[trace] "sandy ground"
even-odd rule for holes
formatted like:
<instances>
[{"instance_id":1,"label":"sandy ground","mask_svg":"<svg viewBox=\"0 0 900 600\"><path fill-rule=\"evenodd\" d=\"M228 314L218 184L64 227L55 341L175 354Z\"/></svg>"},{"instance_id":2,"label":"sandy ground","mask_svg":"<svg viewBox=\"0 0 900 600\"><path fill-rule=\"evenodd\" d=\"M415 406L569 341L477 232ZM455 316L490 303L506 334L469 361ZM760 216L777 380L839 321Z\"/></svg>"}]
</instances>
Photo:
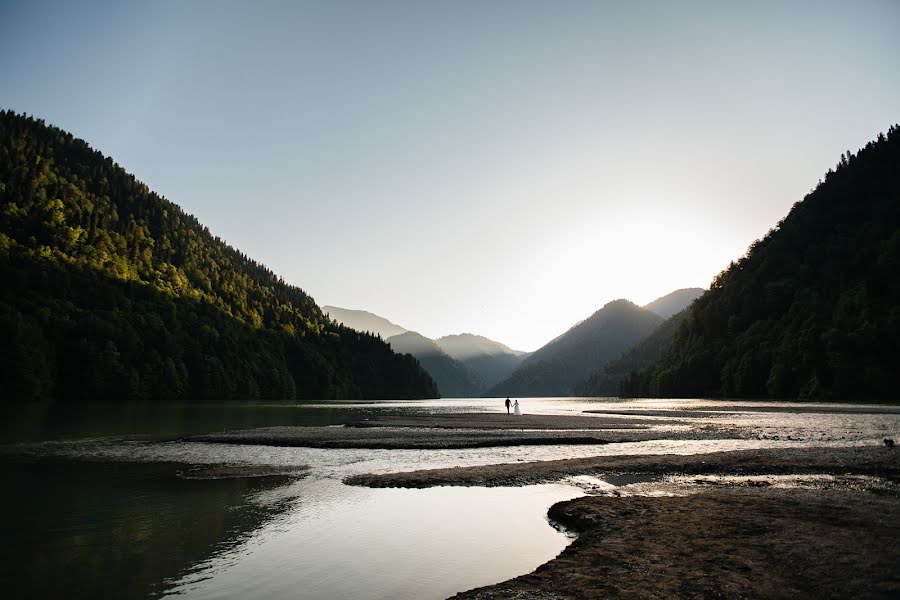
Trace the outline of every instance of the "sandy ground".
<instances>
[{"instance_id":1,"label":"sandy ground","mask_svg":"<svg viewBox=\"0 0 900 600\"><path fill-rule=\"evenodd\" d=\"M385 418L354 422L345 426L317 427L297 427L283 426L219 432L191 437L189 441L217 443L324 448L419 449L439 449L492 447L524 445L598 444L666 439L728 439L740 436L735 431L711 426L689 428L677 422L627 418L580 416L527 415L517 417L494 413L451 414L414 417Z\"/></svg>"},{"instance_id":2,"label":"sandy ground","mask_svg":"<svg viewBox=\"0 0 900 600\"><path fill-rule=\"evenodd\" d=\"M504 413L457 413L453 414L419 415L380 417L348 423L353 427L401 427L455 429L516 429L537 430L570 429L636 429L652 427L661 423L658 419L646 419L638 418L568 415L539 415L531 414L518 416L508 415ZM669 424L686 424L686 422L673 420L665 422Z\"/></svg>"},{"instance_id":3,"label":"sandy ground","mask_svg":"<svg viewBox=\"0 0 900 600\"><path fill-rule=\"evenodd\" d=\"M437 469L395 473L358 475L346 479L347 484L375 487L398 487L419 488L446 485L511 486L544 483L575 475L602 475L628 473L675 474L700 475L710 474L729 475L780 474L839 474L875 475L900 482L900 448L891 449L872 445L864 447L773 448L712 453L699 455L618 455L548 461Z\"/></svg>"},{"instance_id":4,"label":"sandy ground","mask_svg":"<svg viewBox=\"0 0 900 600\"><path fill-rule=\"evenodd\" d=\"M611 497L589 496L553 505L548 516L580 536L556 558L531 573L503 583L458 594L461 599L538 598L900 598L900 501L897 497L847 491L734 489L707 491L680 497Z\"/></svg>"}]
</instances>

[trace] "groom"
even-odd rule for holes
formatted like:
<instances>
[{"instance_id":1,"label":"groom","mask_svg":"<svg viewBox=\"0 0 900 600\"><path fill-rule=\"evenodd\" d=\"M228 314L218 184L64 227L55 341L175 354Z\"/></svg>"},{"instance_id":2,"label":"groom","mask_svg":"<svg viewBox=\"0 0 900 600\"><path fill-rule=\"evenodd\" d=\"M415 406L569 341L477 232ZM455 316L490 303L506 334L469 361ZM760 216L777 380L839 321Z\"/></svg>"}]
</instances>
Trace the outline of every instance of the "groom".
<instances>
[{"instance_id":1,"label":"groom","mask_svg":"<svg viewBox=\"0 0 900 600\"><path fill-rule=\"evenodd\" d=\"M505 404L507 411L508 415L510 412L510 410L511 402L508 396L506 400L505 399Z\"/></svg>"}]
</instances>

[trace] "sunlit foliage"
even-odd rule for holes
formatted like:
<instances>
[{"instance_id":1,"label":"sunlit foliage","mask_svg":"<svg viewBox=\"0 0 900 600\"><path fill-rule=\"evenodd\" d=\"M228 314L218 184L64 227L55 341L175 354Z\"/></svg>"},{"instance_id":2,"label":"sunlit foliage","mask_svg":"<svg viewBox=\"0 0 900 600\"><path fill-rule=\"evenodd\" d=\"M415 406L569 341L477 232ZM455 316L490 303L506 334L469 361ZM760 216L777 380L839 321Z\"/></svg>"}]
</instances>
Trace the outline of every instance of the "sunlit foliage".
<instances>
[{"instance_id":1,"label":"sunlit foliage","mask_svg":"<svg viewBox=\"0 0 900 600\"><path fill-rule=\"evenodd\" d=\"M189 400L431 397L437 394L432 380L410 356L396 356L380 338L350 330L329 320L309 296L210 233L197 219L155 194L112 161L73 136L37 120L2 111L0 115L0 268L4 282L0 296L0 396L5 400Z\"/></svg>"}]
</instances>

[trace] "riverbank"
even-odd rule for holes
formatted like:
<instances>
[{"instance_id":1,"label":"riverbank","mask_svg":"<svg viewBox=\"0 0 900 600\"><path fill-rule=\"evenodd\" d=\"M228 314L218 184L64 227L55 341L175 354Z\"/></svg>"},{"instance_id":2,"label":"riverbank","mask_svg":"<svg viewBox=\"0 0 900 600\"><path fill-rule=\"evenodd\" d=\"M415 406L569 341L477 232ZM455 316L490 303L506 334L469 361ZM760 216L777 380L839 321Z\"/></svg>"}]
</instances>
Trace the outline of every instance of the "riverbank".
<instances>
[{"instance_id":1,"label":"riverbank","mask_svg":"<svg viewBox=\"0 0 900 600\"><path fill-rule=\"evenodd\" d=\"M547 461L436 469L392 473L357 475L346 479L344 483L374 487L399 487L420 488L445 485L485 486L513 486L546 483L577 475L601 475L628 473L636 474L739 475L832 474L872 475L900 482L900 450L872 445L847 447L791 447L715 452L703 454L617 455Z\"/></svg>"},{"instance_id":2,"label":"riverbank","mask_svg":"<svg viewBox=\"0 0 900 600\"><path fill-rule=\"evenodd\" d=\"M555 504L548 513L552 520L578 533L578 538L553 560L529 574L502 583L458 594L455 598L471 600L530 598L825 598L896 598L900 592L900 506L897 496L838 490L737 489L703 491L679 497L614 497L590 496Z\"/></svg>"},{"instance_id":3,"label":"riverbank","mask_svg":"<svg viewBox=\"0 0 900 600\"><path fill-rule=\"evenodd\" d=\"M459 594L457 598L484 600L505 598L734 598L741 597L796 598L848 597L896 598L900 590L900 451L875 444L864 446L786 447L681 455L626 455L361 475L346 478L345 483L371 487L518 486L563 480L580 486L592 495L554 505L547 514L553 523L577 534L578 538L557 557L525 576Z\"/></svg>"}]
</instances>

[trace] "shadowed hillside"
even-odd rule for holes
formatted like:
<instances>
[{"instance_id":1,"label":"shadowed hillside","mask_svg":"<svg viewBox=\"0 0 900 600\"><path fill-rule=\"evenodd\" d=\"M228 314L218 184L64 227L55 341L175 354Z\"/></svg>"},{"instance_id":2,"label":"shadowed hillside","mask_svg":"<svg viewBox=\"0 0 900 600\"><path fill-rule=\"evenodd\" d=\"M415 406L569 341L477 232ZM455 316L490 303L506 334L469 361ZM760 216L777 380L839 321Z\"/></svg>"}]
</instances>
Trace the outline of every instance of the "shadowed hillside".
<instances>
[{"instance_id":1,"label":"shadowed hillside","mask_svg":"<svg viewBox=\"0 0 900 600\"><path fill-rule=\"evenodd\" d=\"M632 372L646 367L654 363L661 355L670 342L678 326L687 314L687 310L683 310L665 321L657 327L646 337L614 359L605 364L596 371L585 381L575 387L575 396L616 396L620 395L623 382L627 379Z\"/></svg>"},{"instance_id":2,"label":"shadowed hillside","mask_svg":"<svg viewBox=\"0 0 900 600\"><path fill-rule=\"evenodd\" d=\"M473 378L465 366L444 352L434 341L415 332L408 331L405 333L391 337L387 341L395 352L410 355L416 358L422 366L432 377L436 383L440 394L445 397L470 397L477 396L481 386Z\"/></svg>"},{"instance_id":3,"label":"shadowed hillside","mask_svg":"<svg viewBox=\"0 0 900 600\"><path fill-rule=\"evenodd\" d=\"M703 288L687 288L677 290L659 298L642 307L660 316L664 319L667 319L687 308L691 303L704 293Z\"/></svg>"},{"instance_id":4,"label":"shadowed hillside","mask_svg":"<svg viewBox=\"0 0 900 600\"><path fill-rule=\"evenodd\" d=\"M465 333L463 334L445 336L435 340L442 350L466 367L478 383L479 391L487 389L509 376L523 361L527 357L528 353L511 349L503 344L482 336Z\"/></svg>"},{"instance_id":5,"label":"shadowed hillside","mask_svg":"<svg viewBox=\"0 0 900 600\"><path fill-rule=\"evenodd\" d=\"M896 400L900 355L900 128L894 127L854 155L847 153L836 167L763 238L753 243L745 256L717 276L708 291L692 305L659 362L631 376L625 391L631 394L680 397L699 396L860 399Z\"/></svg>"},{"instance_id":6,"label":"shadowed hillside","mask_svg":"<svg viewBox=\"0 0 900 600\"><path fill-rule=\"evenodd\" d=\"M566 396L572 394L574 386L583 381L599 366L614 358L649 334L662 320L659 316L626 300L617 300L609 303L592 315L529 356L511 376L490 390L488 395L499 396Z\"/></svg>"},{"instance_id":7,"label":"shadowed hillside","mask_svg":"<svg viewBox=\"0 0 900 600\"><path fill-rule=\"evenodd\" d=\"M331 322L308 295L216 237L196 219L154 193L112 161L73 136L34 119L0 112L0 265L5 283L0 290L0 398L6 402L45 400L125 401L132 400L225 400L331 398L403 398L432 397L437 393L431 380L411 358L393 354L385 342Z\"/></svg>"}]
</instances>

